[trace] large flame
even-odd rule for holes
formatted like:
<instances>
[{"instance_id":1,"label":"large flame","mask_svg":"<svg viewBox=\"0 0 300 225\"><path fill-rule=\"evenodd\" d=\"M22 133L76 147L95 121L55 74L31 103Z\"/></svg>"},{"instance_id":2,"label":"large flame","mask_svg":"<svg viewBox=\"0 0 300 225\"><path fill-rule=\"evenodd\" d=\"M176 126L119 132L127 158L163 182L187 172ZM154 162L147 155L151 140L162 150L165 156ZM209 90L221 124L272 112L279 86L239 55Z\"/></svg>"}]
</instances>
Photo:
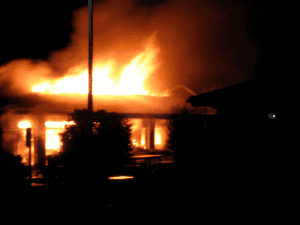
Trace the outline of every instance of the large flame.
<instances>
[{"instance_id":1,"label":"large flame","mask_svg":"<svg viewBox=\"0 0 300 225\"><path fill-rule=\"evenodd\" d=\"M113 58L102 64L99 60L93 63L93 94L96 95L150 95L148 91L144 87L144 83L147 78L158 66L155 62L159 49L153 45L152 41L148 41L143 52L139 54L127 65L123 67L119 82L115 82L113 79L116 75L116 62ZM88 70L80 68L77 64L77 67L71 68L66 76L56 81L45 81L33 87L31 91L48 94L67 93L73 93L88 94Z\"/></svg>"},{"instance_id":2,"label":"large flame","mask_svg":"<svg viewBox=\"0 0 300 225\"><path fill-rule=\"evenodd\" d=\"M66 125L72 125L76 123L73 121L46 121L45 123L46 131L45 135L46 139L45 141L46 155L52 155L58 153L60 150L61 144L60 137L60 133L65 131ZM22 132L23 140L19 143L18 148L18 154L21 155L22 159L22 163L23 163L27 164L28 162L29 149L27 148L25 144L26 138L26 128L32 127L30 121L29 121L23 120L25 121L20 121L18 124L18 128L20 128ZM32 150L31 148L32 157L34 153L33 147L34 149L34 145L32 145ZM32 161L32 166L34 163L32 159ZM33 141L33 138L30 140Z\"/></svg>"},{"instance_id":3,"label":"large flame","mask_svg":"<svg viewBox=\"0 0 300 225\"><path fill-rule=\"evenodd\" d=\"M51 155L54 153L58 153L60 150L61 144L60 137L60 133L65 131L65 126L67 125L71 125L75 123L74 121L66 122L68 121L61 121L63 122L57 121L46 121L45 125L46 127L46 144L45 144L47 152L46 151L46 155Z\"/></svg>"}]
</instances>

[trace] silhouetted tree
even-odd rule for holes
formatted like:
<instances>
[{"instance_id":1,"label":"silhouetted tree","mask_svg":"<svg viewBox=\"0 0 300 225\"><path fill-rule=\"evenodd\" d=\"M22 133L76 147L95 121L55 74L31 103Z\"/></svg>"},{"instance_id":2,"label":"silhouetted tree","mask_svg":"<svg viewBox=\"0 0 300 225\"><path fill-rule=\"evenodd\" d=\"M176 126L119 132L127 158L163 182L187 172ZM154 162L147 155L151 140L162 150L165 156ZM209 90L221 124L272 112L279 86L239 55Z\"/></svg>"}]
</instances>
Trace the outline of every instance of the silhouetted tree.
<instances>
[{"instance_id":1,"label":"silhouetted tree","mask_svg":"<svg viewBox=\"0 0 300 225\"><path fill-rule=\"evenodd\" d=\"M20 190L20 188L24 187L24 178L28 176L29 172L21 162L21 157L19 156L14 156L13 154L6 152L1 148L0 151L0 174L1 184L2 188L6 188L11 190L11 191L16 189Z\"/></svg>"},{"instance_id":2,"label":"silhouetted tree","mask_svg":"<svg viewBox=\"0 0 300 225\"><path fill-rule=\"evenodd\" d=\"M237 201L249 202L250 197L253 199L263 193L272 192L279 183L278 181L281 173L282 163L278 158L278 148L282 153L284 150L274 146L271 142L273 141L272 135L276 135L275 124L269 127L267 123L274 122L270 119L269 121L259 115L254 114L240 114L232 112L213 116L215 125L213 129L207 129L202 127L201 115L197 116L193 112L186 109L182 109L174 113L169 123L169 147L173 149L177 169L176 179L179 183L175 183L174 187L181 185L178 193L185 193L185 199L188 195L194 199L196 195L202 194L201 202L209 204L212 202L219 204L223 202ZM229 195L231 199L227 199Z\"/></svg>"},{"instance_id":3,"label":"silhouetted tree","mask_svg":"<svg viewBox=\"0 0 300 225\"><path fill-rule=\"evenodd\" d=\"M178 108L173 110L172 118L169 120L168 125L169 134L168 143L168 147L174 151L174 157L178 166L185 164L185 166L195 158L199 151L204 152L209 150L207 148L210 141L208 141L209 134L211 129L205 129L204 126L205 121L203 116L201 114L205 113L205 111L198 112L198 113L194 110L189 110L186 108L180 109Z\"/></svg>"},{"instance_id":4,"label":"silhouetted tree","mask_svg":"<svg viewBox=\"0 0 300 225\"><path fill-rule=\"evenodd\" d=\"M108 113L103 110L91 113L85 110L75 110L70 119L74 121L75 125L68 126L65 132L61 134L62 144L62 152L56 156L51 161L67 166L70 172L68 177L80 180L83 178L93 179L104 178L112 174L120 172L123 165L127 163L129 154L132 149L132 145L130 140L131 134L131 126L126 119L115 113Z\"/></svg>"}]
</instances>

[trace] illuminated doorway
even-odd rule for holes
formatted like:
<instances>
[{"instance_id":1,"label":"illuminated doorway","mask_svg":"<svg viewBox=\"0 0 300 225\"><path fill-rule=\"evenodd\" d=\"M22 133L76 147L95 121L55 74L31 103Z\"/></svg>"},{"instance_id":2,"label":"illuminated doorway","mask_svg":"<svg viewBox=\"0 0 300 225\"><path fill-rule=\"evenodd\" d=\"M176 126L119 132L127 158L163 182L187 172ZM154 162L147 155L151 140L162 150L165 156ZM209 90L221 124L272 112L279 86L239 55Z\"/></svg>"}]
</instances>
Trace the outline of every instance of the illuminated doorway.
<instances>
[{"instance_id":1,"label":"illuminated doorway","mask_svg":"<svg viewBox=\"0 0 300 225\"><path fill-rule=\"evenodd\" d=\"M60 138L60 133L63 133L65 130L65 126L68 125L66 124L71 125L75 123L73 121L69 122L63 121L48 121L45 123L46 129L46 142L45 146L46 152L46 156L47 156L60 153L61 146L62 144Z\"/></svg>"}]
</instances>

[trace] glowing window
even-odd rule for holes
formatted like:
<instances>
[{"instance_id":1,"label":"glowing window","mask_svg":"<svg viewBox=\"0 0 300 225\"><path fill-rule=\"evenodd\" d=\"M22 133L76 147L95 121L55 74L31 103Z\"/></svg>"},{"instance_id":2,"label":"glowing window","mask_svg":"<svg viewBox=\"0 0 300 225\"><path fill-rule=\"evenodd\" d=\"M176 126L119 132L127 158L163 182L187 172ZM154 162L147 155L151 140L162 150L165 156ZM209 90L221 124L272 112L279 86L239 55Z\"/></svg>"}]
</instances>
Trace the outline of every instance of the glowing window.
<instances>
[{"instance_id":1,"label":"glowing window","mask_svg":"<svg viewBox=\"0 0 300 225\"><path fill-rule=\"evenodd\" d=\"M62 131L59 129L47 129L46 132L46 149L59 149L60 147L60 138L59 133Z\"/></svg>"},{"instance_id":2,"label":"glowing window","mask_svg":"<svg viewBox=\"0 0 300 225\"><path fill-rule=\"evenodd\" d=\"M31 127L31 123L28 121L22 121L18 123L18 127L23 129L30 128Z\"/></svg>"},{"instance_id":3,"label":"glowing window","mask_svg":"<svg viewBox=\"0 0 300 225\"><path fill-rule=\"evenodd\" d=\"M145 144L145 127L143 127L141 131L141 146L144 146Z\"/></svg>"},{"instance_id":4,"label":"glowing window","mask_svg":"<svg viewBox=\"0 0 300 225\"><path fill-rule=\"evenodd\" d=\"M65 125L70 125L75 124L74 121L66 122L68 121L61 121L63 122L55 121L47 121L45 124L46 128L51 128L64 129L65 127Z\"/></svg>"},{"instance_id":5,"label":"glowing window","mask_svg":"<svg viewBox=\"0 0 300 225\"><path fill-rule=\"evenodd\" d=\"M55 150L59 151L61 144L60 137L60 133L64 131L66 125L70 125L75 124L74 121L66 122L68 121L46 121L45 125L46 127L46 149L48 150ZM47 154L51 154L51 151L49 152L47 152Z\"/></svg>"},{"instance_id":6,"label":"glowing window","mask_svg":"<svg viewBox=\"0 0 300 225\"><path fill-rule=\"evenodd\" d=\"M161 128L155 128L155 144L160 145L161 143Z\"/></svg>"}]
</instances>

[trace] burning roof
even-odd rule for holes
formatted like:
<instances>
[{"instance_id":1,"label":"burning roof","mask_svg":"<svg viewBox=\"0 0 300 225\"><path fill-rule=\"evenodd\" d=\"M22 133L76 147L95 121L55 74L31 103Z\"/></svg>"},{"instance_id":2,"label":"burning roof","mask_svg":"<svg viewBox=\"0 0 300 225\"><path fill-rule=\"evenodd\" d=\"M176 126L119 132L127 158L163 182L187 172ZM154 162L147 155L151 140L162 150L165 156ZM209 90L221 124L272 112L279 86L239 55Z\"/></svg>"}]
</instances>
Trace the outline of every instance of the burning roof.
<instances>
[{"instance_id":1,"label":"burning roof","mask_svg":"<svg viewBox=\"0 0 300 225\"><path fill-rule=\"evenodd\" d=\"M227 2L222 5L217 3L206 1L163 1L159 4L149 7L141 5L136 1L96 1L94 5L94 32L93 89L95 110L100 109L121 112L166 112L179 103L184 105L188 96L181 94L172 97L167 95L165 91L181 84L198 93L201 89L213 86L221 87L229 83L234 83L243 79L245 75L245 69L250 68L255 64L255 50L251 44L243 42L244 36L239 34L244 25L238 24L234 21L241 21L243 6ZM0 76L1 96L5 99L2 104L12 103L9 108L28 109L40 111L64 111L69 112L76 108L86 108L87 102L88 80L88 5L74 11L72 21L73 32L70 37L70 43L63 49L49 52L48 57L42 60L16 59L0 66ZM245 59L247 67L241 69L241 64ZM240 52L248 53L246 58L241 57ZM233 50L240 49L239 53Z\"/></svg>"}]
</instances>

